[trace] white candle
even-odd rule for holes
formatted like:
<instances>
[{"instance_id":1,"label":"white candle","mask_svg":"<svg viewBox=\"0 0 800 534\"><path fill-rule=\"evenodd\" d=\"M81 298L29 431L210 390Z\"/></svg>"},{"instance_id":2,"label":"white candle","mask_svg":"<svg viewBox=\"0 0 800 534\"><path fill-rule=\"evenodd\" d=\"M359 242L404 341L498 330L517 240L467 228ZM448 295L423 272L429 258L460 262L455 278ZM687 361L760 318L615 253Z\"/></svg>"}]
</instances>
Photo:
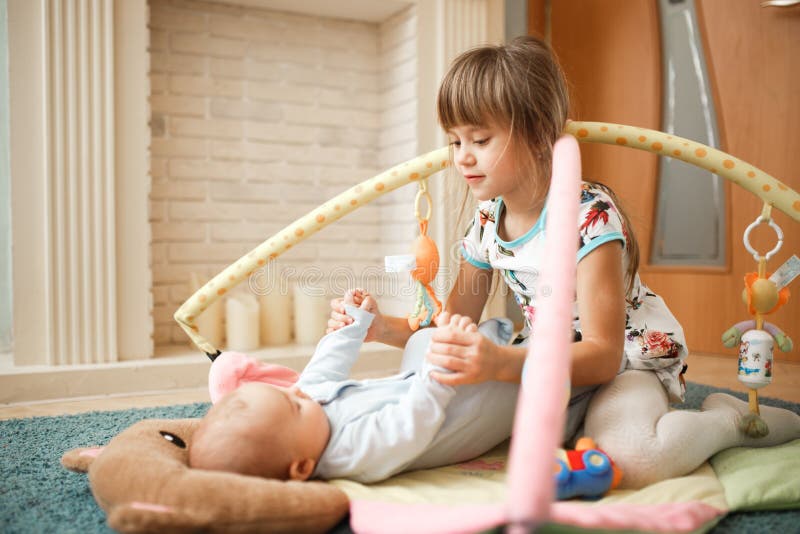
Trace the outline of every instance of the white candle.
<instances>
[{"instance_id":1,"label":"white candle","mask_svg":"<svg viewBox=\"0 0 800 534\"><path fill-rule=\"evenodd\" d=\"M294 334L296 343L303 345L315 345L325 333L330 313L330 300L325 294L320 294L319 288L304 287L296 286L294 292Z\"/></svg>"},{"instance_id":2,"label":"white candle","mask_svg":"<svg viewBox=\"0 0 800 534\"><path fill-rule=\"evenodd\" d=\"M284 345L290 343L292 335L292 316L293 310L291 293L284 288L273 287L270 292L260 296L259 300L260 308L260 334L262 345L271 346Z\"/></svg>"},{"instance_id":3,"label":"white candle","mask_svg":"<svg viewBox=\"0 0 800 534\"><path fill-rule=\"evenodd\" d=\"M245 352L259 348L259 303L253 294L244 292L234 292L228 297L226 303L226 327L227 349Z\"/></svg>"},{"instance_id":4,"label":"white candle","mask_svg":"<svg viewBox=\"0 0 800 534\"><path fill-rule=\"evenodd\" d=\"M223 343L224 336L223 313L223 309L221 300L217 300L212 304L195 319L195 325L197 326L199 335L216 348L221 348ZM197 273L192 272L190 275L189 285L191 293L194 294L202 285L199 277ZM190 345L196 349L194 345L190 340Z\"/></svg>"}]
</instances>

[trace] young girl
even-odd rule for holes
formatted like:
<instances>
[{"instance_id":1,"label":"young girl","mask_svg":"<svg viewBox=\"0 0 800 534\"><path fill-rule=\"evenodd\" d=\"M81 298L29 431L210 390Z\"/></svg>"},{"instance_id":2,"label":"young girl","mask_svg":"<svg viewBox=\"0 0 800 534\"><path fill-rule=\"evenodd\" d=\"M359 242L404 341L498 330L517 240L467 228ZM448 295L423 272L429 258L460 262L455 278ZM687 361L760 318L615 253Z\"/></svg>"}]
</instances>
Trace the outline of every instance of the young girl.
<instances>
[{"instance_id":1,"label":"young girl","mask_svg":"<svg viewBox=\"0 0 800 534\"><path fill-rule=\"evenodd\" d=\"M428 360L452 373L434 375L443 385L475 384L490 380L519 381L527 353L528 334L535 321L539 299L547 296L547 287L538 280L543 258L544 229L553 146L566 125L569 104L565 78L549 46L537 39L524 36L506 45L475 48L457 57L443 81L438 94L438 119L450 138L454 167L463 177L479 205L462 244L462 259L453 292L447 298L446 311L478 321L489 294L493 270L497 270L514 293L525 318L525 329L512 345L500 346L467 332L438 331L433 335ZM643 284L637 275L638 250L632 229L613 192L598 183L584 183L575 239L579 239L571 369L572 395L569 402L565 440L574 436L584 422L586 432L622 467L624 486L637 487L691 471L721 449L739 445L758 446L778 444L800 436L800 415L763 406L761 411L771 430L766 438L750 439L738 430L738 419L748 411L746 403L727 395L711 395L700 412L669 412L669 403L684 399L683 363L688 354L681 327L662 300ZM377 315L366 338L401 347L411 333L404 319ZM329 329L336 329L350 322L338 300L334 300Z\"/></svg>"}]
</instances>

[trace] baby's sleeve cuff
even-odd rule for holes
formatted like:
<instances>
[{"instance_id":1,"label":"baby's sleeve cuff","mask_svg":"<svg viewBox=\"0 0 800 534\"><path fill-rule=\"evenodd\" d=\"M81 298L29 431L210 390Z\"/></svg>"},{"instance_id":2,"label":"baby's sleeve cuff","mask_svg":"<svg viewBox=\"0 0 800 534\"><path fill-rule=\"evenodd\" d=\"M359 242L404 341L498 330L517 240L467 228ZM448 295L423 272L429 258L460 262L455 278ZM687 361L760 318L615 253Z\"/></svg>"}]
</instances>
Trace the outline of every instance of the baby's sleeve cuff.
<instances>
[{"instance_id":1,"label":"baby's sleeve cuff","mask_svg":"<svg viewBox=\"0 0 800 534\"><path fill-rule=\"evenodd\" d=\"M355 322L360 323L368 327L370 326L375 316L375 315L365 310L349 304L345 304L345 310L347 315L353 318Z\"/></svg>"}]
</instances>

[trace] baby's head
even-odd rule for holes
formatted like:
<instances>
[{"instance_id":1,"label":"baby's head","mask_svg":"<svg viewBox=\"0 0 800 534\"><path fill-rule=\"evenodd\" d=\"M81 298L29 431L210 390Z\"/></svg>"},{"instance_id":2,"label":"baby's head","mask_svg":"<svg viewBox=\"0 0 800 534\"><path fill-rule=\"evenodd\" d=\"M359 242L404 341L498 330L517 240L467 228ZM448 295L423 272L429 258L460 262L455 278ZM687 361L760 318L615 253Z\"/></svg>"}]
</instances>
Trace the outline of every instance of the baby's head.
<instances>
[{"instance_id":1,"label":"baby's head","mask_svg":"<svg viewBox=\"0 0 800 534\"><path fill-rule=\"evenodd\" d=\"M310 477L327 444L330 433L329 423L321 406L295 387L281 388L262 383L253 382L242 385L213 405L194 434L189 452L189 465L194 468L235 472L241 474L280 479L304 480Z\"/></svg>"}]
</instances>

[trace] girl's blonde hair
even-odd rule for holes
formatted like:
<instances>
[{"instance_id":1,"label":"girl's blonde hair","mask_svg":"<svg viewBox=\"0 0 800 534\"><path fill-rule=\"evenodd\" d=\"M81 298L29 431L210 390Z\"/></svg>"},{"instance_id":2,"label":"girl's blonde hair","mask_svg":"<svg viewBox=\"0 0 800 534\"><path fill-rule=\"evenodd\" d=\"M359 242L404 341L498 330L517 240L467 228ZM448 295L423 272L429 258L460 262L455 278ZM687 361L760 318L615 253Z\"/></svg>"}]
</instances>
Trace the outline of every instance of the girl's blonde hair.
<instances>
[{"instance_id":1,"label":"girl's blonde hair","mask_svg":"<svg viewBox=\"0 0 800 534\"><path fill-rule=\"evenodd\" d=\"M565 78L552 50L545 42L533 37L519 37L504 45L478 47L465 52L455 59L440 86L437 102L438 119L443 129L448 130L460 125L493 126L508 128L516 153L525 158L517 164L523 169L535 172L541 184L546 187L549 180L553 145L563 131L569 111L569 97Z\"/></svg>"},{"instance_id":2,"label":"girl's blonde hair","mask_svg":"<svg viewBox=\"0 0 800 534\"><path fill-rule=\"evenodd\" d=\"M552 167L553 145L563 132L569 112L569 97L567 83L554 52L547 43L533 36L523 36L503 45L490 45L474 48L463 53L455 59L440 86L437 98L437 111L439 123L445 131L464 125L507 127L522 177L529 173L534 180L536 197L547 193ZM627 274L629 291L638 265L638 249L627 216L620 211L628 236L629 269Z\"/></svg>"}]
</instances>

